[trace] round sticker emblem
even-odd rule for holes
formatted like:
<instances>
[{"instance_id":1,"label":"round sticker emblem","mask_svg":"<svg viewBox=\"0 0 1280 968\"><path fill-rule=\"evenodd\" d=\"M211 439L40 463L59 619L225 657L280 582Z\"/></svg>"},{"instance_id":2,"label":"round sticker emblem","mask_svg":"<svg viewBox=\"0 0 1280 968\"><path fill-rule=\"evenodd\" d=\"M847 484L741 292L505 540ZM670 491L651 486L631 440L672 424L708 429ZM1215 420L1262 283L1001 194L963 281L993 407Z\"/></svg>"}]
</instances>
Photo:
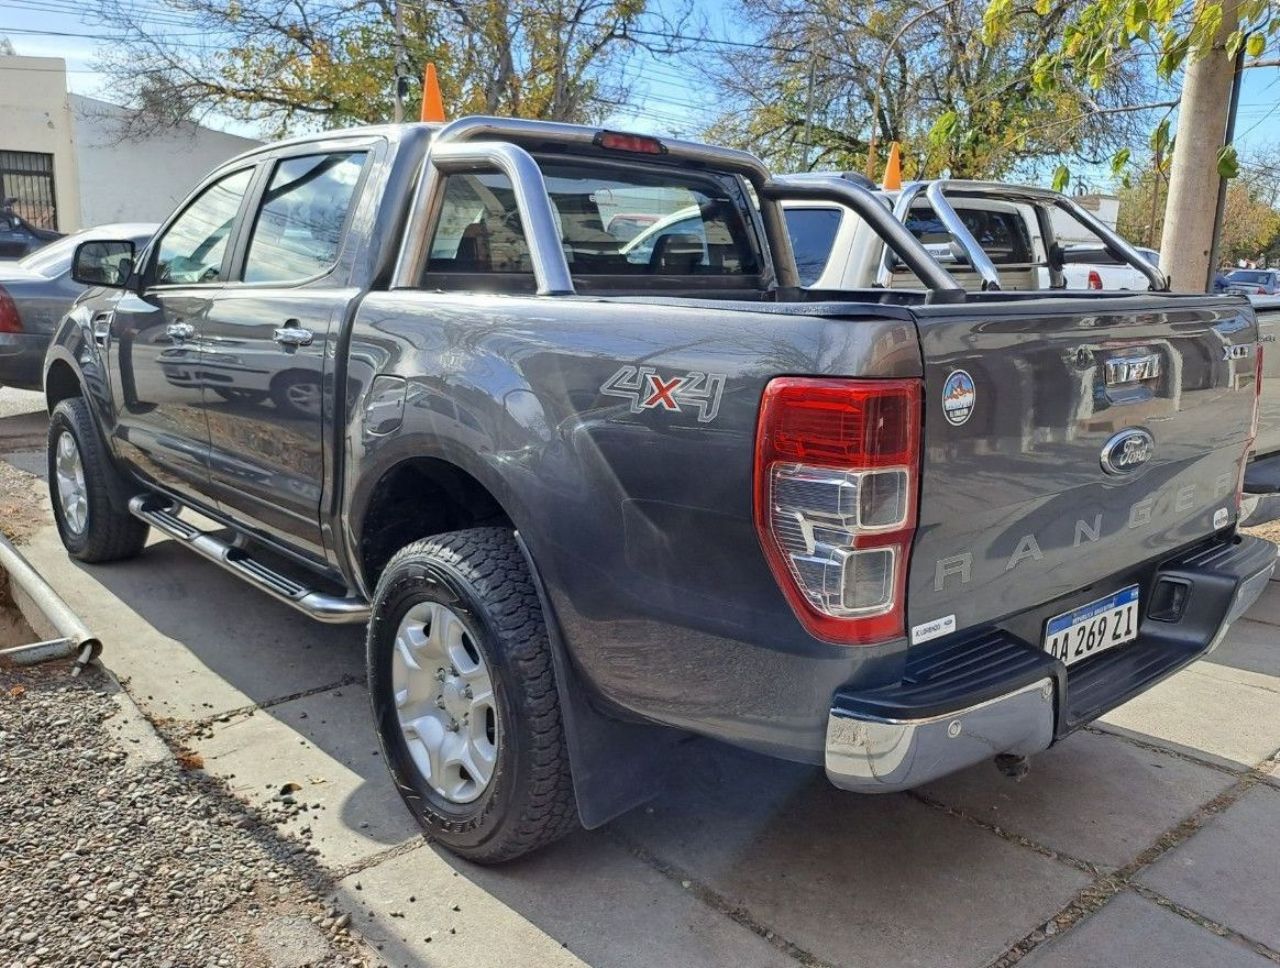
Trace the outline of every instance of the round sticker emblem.
<instances>
[{"instance_id":1,"label":"round sticker emblem","mask_svg":"<svg viewBox=\"0 0 1280 968\"><path fill-rule=\"evenodd\" d=\"M971 416L976 400L976 389L972 378L965 370L955 370L946 379L943 389L943 410L947 421L954 426L963 425Z\"/></svg>"}]
</instances>

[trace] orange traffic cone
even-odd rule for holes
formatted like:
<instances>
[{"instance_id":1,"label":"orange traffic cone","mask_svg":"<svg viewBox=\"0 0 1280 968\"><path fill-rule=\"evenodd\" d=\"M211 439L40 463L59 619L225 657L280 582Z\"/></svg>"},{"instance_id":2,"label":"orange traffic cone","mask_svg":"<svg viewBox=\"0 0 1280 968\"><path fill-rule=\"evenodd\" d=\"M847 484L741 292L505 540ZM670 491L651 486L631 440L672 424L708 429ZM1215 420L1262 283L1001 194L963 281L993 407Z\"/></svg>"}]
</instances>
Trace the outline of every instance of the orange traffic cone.
<instances>
[{"instance_id":1,"label":"orange traffic cone","mask_svg":"<svg viewBox=\"0 0 1280 968\"><path fill-rule=\"evenodd\" d=\"M446 120L442 96L437 77L436 69L434 63L427 63L425 70L422 102L421 107L421 121L428 122L442 122Z\"/></svg>"},{"instance_id":2,"label":"orange traffic cone","mask_svg":"<svg viewBox=\"0 0 1280 968\"><path fill-rule=\"evenodd\" d=\"M885 190L901 190L901 166L900 145L896 141L891 144L885 170L882 186Z\"/></svg>"}]
</instances>

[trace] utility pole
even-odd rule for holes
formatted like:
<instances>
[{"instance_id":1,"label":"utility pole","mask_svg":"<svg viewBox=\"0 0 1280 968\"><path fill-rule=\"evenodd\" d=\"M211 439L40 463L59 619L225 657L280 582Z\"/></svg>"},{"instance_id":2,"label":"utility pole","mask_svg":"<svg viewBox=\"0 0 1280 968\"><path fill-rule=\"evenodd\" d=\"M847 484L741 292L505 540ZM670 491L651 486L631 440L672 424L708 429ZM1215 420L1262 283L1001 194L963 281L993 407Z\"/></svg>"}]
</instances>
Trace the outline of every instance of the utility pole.
<instances>
[{"instance_id":1,"label":"utility pole","mask_svg":"<svg viewBox=\"0 0 1280 968\"><path fill-rule=\"evenodd\" d=\"M1218 153L1224 144L1235 63L1225 55L1226 40L1239 24L1238 0L1223 0L1221 24L1210 51L1188 64L1182 93L1161 244L1161 271L1170 277L1172 290L1204 292L1209 272L1215 220L1215 204L1222 183L1217 170Z\"/></svg>"},{"instance_id":2,"label":"utility pole","mask_svg":"<svg viewBox=\"0 0 1280 968\"><path fill-rule=\"evenodd\" d=\"M1159 205L1161 184L1163 177L1163 145L1156 145L1154 157L1152 197L1145 243L1148 248L1155 248L1157 242L1156 235L1156 227L1159 216Z\"/></svg>"},{"instance_id":3,"label":"utility pole","mask_svg":"<svg viewBox=\"0 0 1280 968\"><path fill-rule=\"evenodd\" d=\"M808 86L806 102L806 118L804 132L804 142L802 163L800 167L802 171L808 171L812 142L812 119L814 107L816 64L816 52L811 40L810 49L810 63L808 77Z\"/></svg>"},{"instance_id":4,"label":"utility pole","mask_svg":"<svg viewBox=\"0 0 1280 968\"><path fill-rule=\"evenodd\" d=\"M1211 292L1213 288L1213 281L1216 276L1228 188L1228 179L1220 179L1218 196L1217 196L1208 270L1206 280L1206 292ZM1243 76L1243 72L1248 34L1242 41L1235 60L1225 140L1225 145L1231 145L1234 141Z\"/></svg>"},{"instance_id":5,"label":"utility pole","mask_svg":"<svg viewBox=\"0 0 1280 968\"><path fill-rule=\"evenodd\" d=\"M394 25L394 55L395 59L394 72L394 110L393 121L398 124L404 121L404 98L407 86L407 79L405 75L405 64L404 21L401 0L392 0Z\"/></svg>"}]
</instances>

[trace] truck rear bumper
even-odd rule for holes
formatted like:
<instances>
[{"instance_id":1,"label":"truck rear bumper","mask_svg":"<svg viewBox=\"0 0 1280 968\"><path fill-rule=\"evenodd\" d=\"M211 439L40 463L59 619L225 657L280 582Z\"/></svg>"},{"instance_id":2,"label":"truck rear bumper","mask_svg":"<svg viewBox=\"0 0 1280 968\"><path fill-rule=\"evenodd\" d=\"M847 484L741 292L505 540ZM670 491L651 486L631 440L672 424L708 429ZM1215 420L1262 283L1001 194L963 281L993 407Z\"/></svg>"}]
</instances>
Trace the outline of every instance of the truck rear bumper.
<instances>
[{"instance_id":1,"label":"truck rear bumper","mask_svg":"<svg viewBox=\"0 0 1280 968\"><path fill-rule=\"evenodd\" d=\"M956 636L929 651L910 655L902 682L870 691L840 690L834 695L826 730L825 767L829 780L839 788L868 793L906 790L1003 753L1025 756L1036 752L1143 691L1216 647L1232 622L1242 616L1263 591L1276 565L1276 547L1258 538L1244 537L1238 541L1202 546L1158 567L1145 584L1144 615L1137 640L1068 669L1051 655L997 628ZM1161 599L1153 593L1164 581L1186 587L1183 607L1174 622L1152 617L1151 610Z\"/></svg>"}]
</instances>

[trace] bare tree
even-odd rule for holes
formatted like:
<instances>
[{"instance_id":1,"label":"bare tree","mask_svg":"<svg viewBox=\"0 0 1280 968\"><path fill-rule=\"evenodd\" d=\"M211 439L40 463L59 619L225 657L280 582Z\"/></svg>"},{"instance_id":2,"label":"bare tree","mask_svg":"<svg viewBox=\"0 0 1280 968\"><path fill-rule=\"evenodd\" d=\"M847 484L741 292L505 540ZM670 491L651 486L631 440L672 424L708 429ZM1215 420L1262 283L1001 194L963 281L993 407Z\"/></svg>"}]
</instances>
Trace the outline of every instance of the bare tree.
<instances>
[{"instance_id":1,"label":"bare tree","mask_svg":"<svg viewBox=\"0 0 1280 968\"><path fill-rule=\"evenodd\" d=\"M734 141L786 166L864 168L869 154L879 161L891 141L903 142L906 173L993 177L1037 159L1065 152L1092 161L1104 160L1136 130L1133 115L1156 109L1143 64L1116 59L1104 90L1041 91L1034 71L1039 58L1060 41L1062 17L1078 0L1058 0L1037 11L1029 5L1015 10L1006 43L994 46L982 42L984 0L887 0L873 4L851 4L837 0L742 0L741 13L760 39L760 47L734 50L721 58L713 76L730 109L711 127L711 136Z\"/></svg>"},{"instance_id":2,"label":"bare tree","mask_svg":"<svg viewBox=\"0 0 1280 968\"><path fill-rule=\"evenodd\" d=\"M577 121L597 120L630 100L628 61L641 49L660 54L685 50L689 5L662 14L650 0L237 0L167 0L171 14L158 19L153 6L145 17L127 0L98 0L99 11L107 26L122 38L99 64L135 109L129 125L133 134L202 117L212 111L241 120L259 122L273 135L309 128L390 120L399 58L402 72L410 78L409 117L416 115L423 69L427 62L437 63L448 108L455 114L483 112L535 118ZM397 44L397 11L404 30Z\"/></svg>"}]
</instances>

